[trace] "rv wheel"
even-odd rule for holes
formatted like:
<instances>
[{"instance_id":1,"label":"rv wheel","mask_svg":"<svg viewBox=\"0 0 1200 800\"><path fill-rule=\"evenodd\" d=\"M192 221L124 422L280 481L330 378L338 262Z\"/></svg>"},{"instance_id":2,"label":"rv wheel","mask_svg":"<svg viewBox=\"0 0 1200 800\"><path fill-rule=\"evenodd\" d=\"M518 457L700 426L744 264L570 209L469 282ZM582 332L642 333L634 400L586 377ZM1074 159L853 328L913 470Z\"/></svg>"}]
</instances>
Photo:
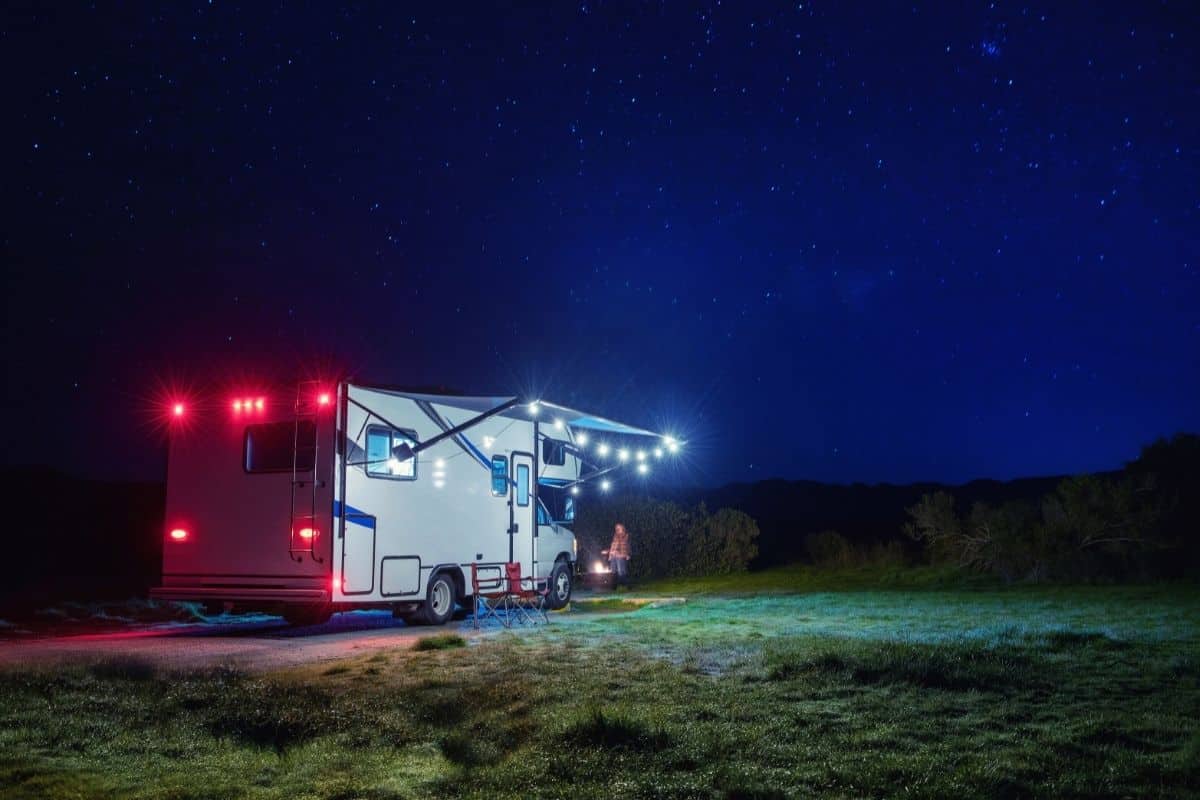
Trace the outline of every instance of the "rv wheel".
<instances>
[{"instance_id":1,"label":"rv wheel","mask_svg":"<svg viewBox=\"0 0 1200 800\"><path fill-rule=\"evenodd\" d=\"M319 625L328 621L332 615L332 607L328 604L307 604L305 605L287 605L283 611L283 617L291 626L306 626Z\"/></svg>"},{"instance_id":2,"label":"rv wheel","mask_svg":"<svg viewBox=\"0 0 1200 800\"><path fill-rule=\"evenodd\" d=\"M547 607L555 610L563 608L570 602L573 586L571 571L567 562L560 561L555 564L550 576L550 591L547 600Z\"/></svg>"},{"instance_id":3,"label":"rv wheel","mask_svg":"<svg viewBox=\"0 0 1200 800\"><path fill-rule=\"evenodd\" d=\"M455 607L455 592L453 582L448 575L441 573L432 577L427 588L427 598L420 615L426 624L435 625L442 625L450 619Z\"/></svg>"}]
</instances>

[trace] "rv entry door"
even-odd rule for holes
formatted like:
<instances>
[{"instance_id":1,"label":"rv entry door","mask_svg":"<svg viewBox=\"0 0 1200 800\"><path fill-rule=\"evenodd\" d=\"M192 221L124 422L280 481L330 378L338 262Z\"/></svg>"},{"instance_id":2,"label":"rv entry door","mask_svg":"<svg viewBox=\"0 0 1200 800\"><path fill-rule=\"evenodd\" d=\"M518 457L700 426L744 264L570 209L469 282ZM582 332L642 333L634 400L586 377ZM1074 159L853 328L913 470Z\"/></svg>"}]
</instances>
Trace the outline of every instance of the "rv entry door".
<instances>
[{"instance_id":1,"label":"rv entry door","mask_svg":"<svg viewBox=\"0 0 1200 800\"><path fill-rule=\"evenodd\" d=\"M514 451L511 461L512 476L510 503L510 539L509 560L522 563L523 568L522 572L533 569L533 538L537 530L536 507L534 495L534 454Z\"/></svg>"}]
</instances>

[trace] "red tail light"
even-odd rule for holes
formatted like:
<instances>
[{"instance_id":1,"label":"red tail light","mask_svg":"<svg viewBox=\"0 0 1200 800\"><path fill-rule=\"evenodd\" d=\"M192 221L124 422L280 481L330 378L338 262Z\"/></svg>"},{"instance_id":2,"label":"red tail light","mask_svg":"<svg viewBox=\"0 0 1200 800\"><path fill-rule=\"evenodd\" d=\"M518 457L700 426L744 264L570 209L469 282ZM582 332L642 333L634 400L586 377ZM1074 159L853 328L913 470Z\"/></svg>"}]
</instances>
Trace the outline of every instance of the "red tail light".
<instances>
[{"instance_id":1,"label":"red tail light","mask_svg":"<svg viewBox=\"0 0 1200 800\"><path fill-rule=\"evenodd\" d=\"M264 398L256 398L255 405L255 410L262 411L264 407Z\"/></svg>"},{"instance_id":2,"label":"red tail light","mask_svg":"<svg viewBox=\"0 0 1200 800\"><path fill-rule=\"evenodd\" d=\"M183 403L178 402L173 405L172 410L174 416L178 418L178 417L182 417L185 411L185 407Z\"/></svg>"},{"instance_id":3,"label":"red tail light","mask_svg":"<svg viewBox=\"0 0 1200 800\"><path fill-rule=\"evenodd\" d=\"M327 393L322 393L317 397L318 404L322 406L328 406L331 402L331 396Z\"/></svg>"},{"instance_id":4,"label":"red tail light","mask_svg":"<svg viewBox=\"0 0 1200 800\"><path fill-rule=\"evenodd\" d=\"M298 536L302 539L308 541L315 539L319 534L319 530L308 527L299 529Z\"/></svg>"},{"instance_id":5,"label":"red tail light","mask_svg":"<svg viewBox=\"0 0 1200 800\"><path fill-rule=\"evenodd\" d=\"M174 541L181 542L186 540L189 536L188 531L182 528L174 528L169 533L169 538Z\"/></svg>"}]
</instances>

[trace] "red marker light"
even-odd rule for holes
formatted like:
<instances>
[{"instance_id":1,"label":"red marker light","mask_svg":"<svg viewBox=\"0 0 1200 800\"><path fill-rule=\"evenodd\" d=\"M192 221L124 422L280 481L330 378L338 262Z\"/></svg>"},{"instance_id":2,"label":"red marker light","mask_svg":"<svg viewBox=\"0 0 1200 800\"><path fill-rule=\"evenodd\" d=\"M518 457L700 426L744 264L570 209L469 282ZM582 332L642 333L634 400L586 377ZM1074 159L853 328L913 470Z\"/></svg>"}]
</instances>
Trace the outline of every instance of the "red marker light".
<instances>
[{"instance_id":1,"label":"red marker light","mask_svg":"<svg viewBox=\"0 0 1200 800\"><path fill-rule=\"evenodd\" d=\"M234 412L240 412L242 409L242 404L239 399L235 399L232 404Z\"/></svg>"},{"instance_id":2,"label":"red marker light","mask_svg":"<svg viewBox=\"0 0 1200 800\"><path fill-rule=\"evenodd\" d=\"M262 411L264 407L264 398L259 397L255 402L255 410Z\"/></svg>"},{"instance_id":3,"label":"red marker light","mask_svg":"<svg viewBox=\"0 0 1200 800\"><path fill-rule=\"evenodd\" d=\"M185 407L183 403L178 402L173 405L172 412L175 417L182 417L185 411Z\"/></svg>"},{"instance_id":4,"label":"red marker light","mask_svg":"<svg viewBox=\"0 0 1200 800\"><path fill-rule=\"evenodd\" d=\"M298 534L300 538L309 541L315 538L319 535L319 530L307 527L299 530Z\"/></svg>"},{"instance_id":5,"label":"red marker light","mask_svg":"<svg viewBox=\"0 0 1200 800\"><path fill-rule=\"evenodd\" d=\"M184 529L180 528L176 528L169 531L169 536L173 541L182 542L188 538L188 532Z\"/></svg>"},{"instance_id":6,"label":"red marker light","mask_svg":"<svg viewBox=\"0 0 1200 800\"><path fill-rule=\"evenodd\" d=\"M331 396L327 393L321 393L318 397L318 405L324 406L329 405L331 401Z\"/></svg>"}]
</instances>

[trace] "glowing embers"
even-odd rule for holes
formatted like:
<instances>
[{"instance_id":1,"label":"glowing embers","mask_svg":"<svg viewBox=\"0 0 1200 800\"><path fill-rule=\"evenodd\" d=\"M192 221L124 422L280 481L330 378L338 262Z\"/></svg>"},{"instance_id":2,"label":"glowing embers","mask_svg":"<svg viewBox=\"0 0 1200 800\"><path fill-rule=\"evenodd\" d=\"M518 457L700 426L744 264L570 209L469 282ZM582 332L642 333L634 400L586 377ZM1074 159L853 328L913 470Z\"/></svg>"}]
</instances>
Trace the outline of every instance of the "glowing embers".
<instances>
[{"instance_id":1,"label":"glowing embers","mask_svg":"<svg viewBox=\"0 0 1200 800\"><path fill-rule=\"evenodd\" d=\"M262 413L265 409L265 398L261 396L256 397L240 397L232 400L232 408L234 413L239 415L244 414Z\"/></svg>"}]
</instances>

